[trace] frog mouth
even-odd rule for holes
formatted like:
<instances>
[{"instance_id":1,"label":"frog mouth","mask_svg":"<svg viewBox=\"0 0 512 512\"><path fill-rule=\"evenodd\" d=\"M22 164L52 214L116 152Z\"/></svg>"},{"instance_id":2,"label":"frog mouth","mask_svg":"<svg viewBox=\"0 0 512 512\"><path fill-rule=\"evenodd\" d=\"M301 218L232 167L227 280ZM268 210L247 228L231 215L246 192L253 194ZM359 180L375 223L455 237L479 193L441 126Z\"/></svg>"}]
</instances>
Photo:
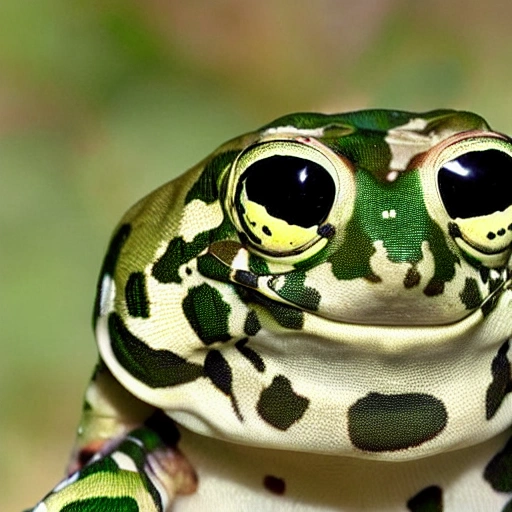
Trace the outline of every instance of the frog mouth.
<instances>
[{"instance_id":1,"label":"frog mouth","mask_svg":"<svg viewBox=\"0 0 512 512\"><path fill-rule=\"evenodd\" d=\"M480 255L491 256L497 256L506 254L510 250L509 245L505 245L504 247L497 250L490 250L492 249L482 247L481 245L475 242L470 240L465 236L461 233L458 237L453 237L458 246L463 250L469 253L474 252Z\"/></svg>"},{"instance_id":2,"label":"frog mouth","mask_svg":"<svg viewBox=\"0 0 512 512\"><path fill-rule=\"evenodd\" d=\"M227 271L224 279L240 286L238 290L244 301L259 304L282 326L294 329L301 329L306 316L313 316L344 325L401 327L448 325L462 320L478 310L487 312L492 309L505 289L510 285L510 272L497 264L509 253L505 250L485 256L491 264L483 261L482 253L460 238L456 241L466 244L468 254L478 261L482 261L491 272L489 284L477 290L474 281L452 285L449 291L444 290L445 281L441 282L440 292L434 295L425 291L428 287L426 280L404 291L403 279L395 274L385 275L377 282L361 279L351 281L337 280L330 281L328 298L322 297L323 281L316 281L310 274L308 282L304 273L294 273L256 274L248 265L245 258L238 257L245 251L233 243L227 248L232 251L227 255L226 246L211 245L208 253L223 264ZM212 267L204 265L200 272L207 277L218 279L218 273L209 271ZM391 291L386 286L391 278ZM454 306L446 308L447 301Z\"/></svg>"},{"instance_id":3,"label":"frog mouth","mask_svg":"<svg viewBox=\"0 0 512 512\"><path fill-rule=\"evenodd\" d=\"M494 248L490 245L485 245L476 241L465 233L457 223L453 222L449 224L449 232L453 240L463 252L492 268L506 264L510 251L510 244L508 240L503 239L500 244L494 244ZM506 232L505 229L500 229L495 232L490 230L485 237L490 241L494 240L498 237L504 236Z\"/></svg>"}]
</instances>

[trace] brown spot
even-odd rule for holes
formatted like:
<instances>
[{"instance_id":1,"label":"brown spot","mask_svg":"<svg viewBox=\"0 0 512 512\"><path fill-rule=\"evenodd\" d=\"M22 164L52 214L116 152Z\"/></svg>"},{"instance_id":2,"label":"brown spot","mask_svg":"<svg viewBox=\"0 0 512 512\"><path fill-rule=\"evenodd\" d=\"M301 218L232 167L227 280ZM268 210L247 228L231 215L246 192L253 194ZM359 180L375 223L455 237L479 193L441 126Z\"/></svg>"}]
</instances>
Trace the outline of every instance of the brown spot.
<instances>
[{"instance_id":1,"label":"brown spot","mask_svg":"<svg viewBox=\"0 0 512 512\"><path fill-rule=\"evenodd\" d=\"M444 285L446 284L442 281L438 280L431 280L424 290L424 294L427 296L436 296L442 294L444 290Z\"/></svg>"},{"instance_id":2,"label":"brown spot","mask_svg":"<svg viewBox=\"0 0 512 512\"><path fill-rule=\"evenodd\" d=\"M266 475L263 480L263 484L266 489L270 492L277 495L281 495L285 494L286 488L286 484L284 479L280 478L270 475Z\"/></svg>"},{"instance_id":3,"label":"brown spot","mask_svg":"<svg viewBox=\"0 0 512 512\"><path fill-rule=\"evenodd\" d=\"M366 276L365 277L366 280L372 283L378 283L382 281L382 279L378 276L377 275L372 273Z\"/></svg>"},{"instance_id":4,"label":"brown spot","mask_svg":"<svg viewBox=\"0 0 512 512\"><path fill-rule=\"evenodd\" d=\"M408 269L408 270L404 279L404 284L405 288L412 288L418 285L421 279L421 275L417 269L413 266Z\"/></svg>"}]
</instances>

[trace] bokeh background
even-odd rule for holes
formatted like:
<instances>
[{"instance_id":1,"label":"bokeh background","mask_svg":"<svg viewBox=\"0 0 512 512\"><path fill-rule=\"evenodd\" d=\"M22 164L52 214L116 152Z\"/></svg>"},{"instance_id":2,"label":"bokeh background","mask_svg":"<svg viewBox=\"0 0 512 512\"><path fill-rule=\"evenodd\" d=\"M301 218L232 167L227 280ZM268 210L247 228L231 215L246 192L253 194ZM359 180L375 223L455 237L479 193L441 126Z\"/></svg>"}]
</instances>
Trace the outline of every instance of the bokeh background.
<instances>
[{"instance_id":1,"label":"bokeh background","mask_svg":"<svg viewBox=\"0 0 512 512\"><path fill-rule=\"evenodd\" d=\"M0 511L16 511L33 504L61 478L80 412L82 394L96 358L90 323L96 278L110 233L123 212L137 199L197 162L223 141L290 111L317 110L331 112L379 106L419 111L448 106L480 112L497 130L512 132L512 3L504 1L432 0L278 1L218 0L203 1L145 0L0 0L0 344Z\"/></svg>"}]
</instances>

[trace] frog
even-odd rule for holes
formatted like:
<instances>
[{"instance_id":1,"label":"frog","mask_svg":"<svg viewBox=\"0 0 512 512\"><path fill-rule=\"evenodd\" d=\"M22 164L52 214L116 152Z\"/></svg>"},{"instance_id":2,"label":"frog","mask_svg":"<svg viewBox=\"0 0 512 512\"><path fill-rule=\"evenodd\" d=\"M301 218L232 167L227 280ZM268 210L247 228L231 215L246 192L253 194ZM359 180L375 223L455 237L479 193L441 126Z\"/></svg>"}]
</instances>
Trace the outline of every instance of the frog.
<instances>
[{"instance_id":1,"label":"frog","mask_svg":"<svg viewBox=\"0 0 512 512\"><path fill-rule=\"evenodd\" d=\"M100 274L93 322L100 359L85 394L83 411L66 478L33 508L34 512L119 511L403 511L512 511L512 386L511 371L512 139L494 130L476 113L445 109L416 113L382 108L336 114L300 113L287 115L226 143L189 171L146 196L126 213L112 236Z\"/></svg>"}]
</instances>

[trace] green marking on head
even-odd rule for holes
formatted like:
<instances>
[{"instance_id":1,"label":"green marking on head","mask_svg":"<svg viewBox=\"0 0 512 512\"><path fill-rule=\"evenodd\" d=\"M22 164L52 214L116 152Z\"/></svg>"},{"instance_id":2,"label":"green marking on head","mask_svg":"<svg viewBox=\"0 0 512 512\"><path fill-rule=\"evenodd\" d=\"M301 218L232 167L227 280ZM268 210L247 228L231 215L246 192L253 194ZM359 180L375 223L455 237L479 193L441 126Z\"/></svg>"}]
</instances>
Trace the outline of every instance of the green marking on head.
<instances>
[{"instance_id":1,"label":"green marking on head","mask_svg":"<svg viewBox=\"0 0 512 512\"><path fill-rule=\"evenodd\" d=\"M146 279L143 272L133 272L129 277L125 289L125 298L129 314L134 317L148 318L150 314L150 306L146 288Z\"/></svg>"},{"instance_id":2,"label":"green marking on head","mask_svg":"<svg viewBox=\"0 0 512 512\"><path fill-rule=\"evenodd\" d=\"M208 204L210 204L217 200L219 196L218 185L219 179L226 168L230 166L233 161L239 153L239 151L227 151L215 156L207 163L198 180L194 184L188 193L185 200L185 205L193 200L198 199Z\"/></svg>"},{"instance_id":3,"label":"green marking on head","mask_svg":"<svg viewBox=\"0 0 512 512\"><path fill-rule=\"evenodd\" d=\"M350 112L339 114L325 114L304 112L291 114L281 117L262 127L261 130L278 127L291 126L304 130L308 130L322 128L344 130L349 133L356 129L374 131L378 130L385 132L390 129L405 124L413 117L420 117L424 114L414 114L409 112L380 109ZM431 114L438 112L454 112L452 111L436 111Z\"/></svg>"},{"instance_id":4,"label":"green marking on head","mask_svg":"<svg viewBox=\"0 0 512 512\"><path fill-rule=\"evenodd\" d=\"M455 274L455 263L459 261L458 257L449 250L445 236L440 228L430 217L424 203L421 184L417 172L402 173L394 182L383 182L376 180L369 172L357 171L356 178L358 192L355 203L353 215L347 224L342 245L328 258L332 263L333 274L339 279L352 279L362 277L374 280L380 276L375 276L370 264L370 259L375 252L375 242L381 241L386 250L388 259L395 263L408 262L415 265L423 258L422 243L428 242L435 264L434 276L426 289L433 291L432 295L442 292L444 282L451 280Z\"/></svg>"},{"instance_id":5,"label":"green marking on head","mask_svg":"<svg viewBox=\"0 0 512 512\"><path fill-rule=\"evenodd\" d=\"M181 283L182 279L179 275L179 270L180 266L187 263L197 256L212 243L219 240L225 240L230 238L235 234L235 230L228 219L225 218L219 227L200 233L190 242L186 243L182 237L173 238L169 243L165 252L156 262L153 266L152 271L153 277L162 283Z\"/></svg>"},{"instance_id":6,"label":"green marking on head","mask_svg":"<svg viewBox=\"0 0 512 512\"><path fill-rule=\"evenodd\" d=\"M152 274L155 279L162 283L181 283L182 279L179 275L179 269L182 264L187 262L201 252L207 245L207 241L204 232L196 237L192 243L186 243L182 237L173 238L169 243L165 253L156 262L152 268Z\"/></svg>"},{"instance_id":7,"label":"green marking on head","mask_svg":"<svg viewBox=\"0 0 512 512\"><path fill-rule=\"evenodd\" d=\"M197 262L197 269L203 276L207 277L223 282L231 282L230 276L231 272L231 268L222 262L216 257L209 253L203 255L198 257Z\"/></svg>"},{"instance_id":8,"label":"green marking on head","mask_svg":"<svg viewBox=\"0 0 512 512\"><path fill-rule=\"evenodd\" d=\"M268 275L270 272L267 261L265 259L258 255L251 253L249 256L249 270L257 275Z\"/></svg>"},{"instance_id":9,"label":"green marking on head","mask_svg":"<svg viewBox=\"0 0 512 512\"><path fill-rule=\"evenodd\" d=\"M231 306L224 301L220 292L208 284L204 284L190 288L187 295L183 301L183 311L189 323L196 333L199 338L205 345L209 345L215 342L225 342L232 338L229 332L229 316L231 312Z\"/></svg>"},{"instance_id":10,"label":"green marking on head","mask_svg":"<svg viewBox=\"0 0 512 512\"><path fill-rule=\"evenodd\" d=\"M336 152L347 158L354 166L358 170L362 170L366 173L370 174L376 180L384 183L389 172L389 167L392 157L390 147L385 141L382 134L374 131L369 131L363 133L359 132L340 138L339 137L322 141L328 145ZM371 147L371 151L367 150Z\"/></svg>"},{"instance_id":11,"label":"green marking on head","mask_svg":"<svg viewBox=\"0 0 512 512\"><path fill-rule=\"evenodd\" d=\"M279 280L284 280L284 285L281 286L277 285L275 287L271 281L270 286L282 298L302 308L307 309L312 311L316 311L320 302L321 296L318 291L311 287L305 286L306 272L295 271L278 277Z\"/></svg>"}]
</instances>

